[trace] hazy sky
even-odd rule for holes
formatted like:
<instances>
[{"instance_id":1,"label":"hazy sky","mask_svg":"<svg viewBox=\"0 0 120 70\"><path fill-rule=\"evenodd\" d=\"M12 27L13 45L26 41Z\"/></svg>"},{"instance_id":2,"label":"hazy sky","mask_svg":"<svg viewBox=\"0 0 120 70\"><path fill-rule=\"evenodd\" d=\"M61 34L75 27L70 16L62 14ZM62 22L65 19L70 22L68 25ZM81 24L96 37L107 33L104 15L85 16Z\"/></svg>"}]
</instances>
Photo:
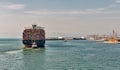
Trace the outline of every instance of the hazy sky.
<instances>
[{"instance_id":1,"label":"hazy sky","mask_svg":"<svg viewBox=\"0 0 120 70\"><path fill-rule=\"evenodd\" d=\"M0 38L6 37L10 37L14 38L18 37L22 37L22 33L24 29L24 27L28 27L32 25L30 24L37 24L41 26L45 27L47 37L56 36L76 36L88 34L105 34L103 33L109 34L113 29L117 31L119 35L120 31L120 0L0 0Z\"/></svg>"}]
</instances>

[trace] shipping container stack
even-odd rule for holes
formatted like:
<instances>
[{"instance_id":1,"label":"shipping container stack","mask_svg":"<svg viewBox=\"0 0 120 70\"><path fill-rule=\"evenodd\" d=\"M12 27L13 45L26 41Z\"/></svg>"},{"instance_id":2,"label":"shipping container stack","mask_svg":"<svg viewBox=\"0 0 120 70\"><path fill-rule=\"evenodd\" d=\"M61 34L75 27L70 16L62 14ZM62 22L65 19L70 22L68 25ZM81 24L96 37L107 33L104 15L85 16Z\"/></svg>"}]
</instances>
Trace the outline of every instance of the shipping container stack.
<instances>
[{"instance_id":1,"label":"shipping container stack","mask_svg":"<svg viewBox=\"0 0 120 70\"><path fill-rule=\"evenodd\" d=\"M35 41L39 47L43 46L44 48L45 40L45 33L44 29L40 28L41 27L37 28L37 25L33 25L33 28L29 29L25 29L23 33L23 43L25 46L26 47L31 47L33 41Z\"/></svg>"}]
</instances>

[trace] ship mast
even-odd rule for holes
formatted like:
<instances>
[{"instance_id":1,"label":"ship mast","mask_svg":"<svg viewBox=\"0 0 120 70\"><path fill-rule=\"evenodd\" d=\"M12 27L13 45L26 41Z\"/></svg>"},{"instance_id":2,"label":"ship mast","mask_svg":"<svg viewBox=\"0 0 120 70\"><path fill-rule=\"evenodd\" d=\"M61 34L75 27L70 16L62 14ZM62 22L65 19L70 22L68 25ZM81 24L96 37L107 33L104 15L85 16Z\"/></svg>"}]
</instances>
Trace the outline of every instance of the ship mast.
<instances>
[{"instance_id":1,"label":"ship mast","mask_svg":"<svg viewBox=\"0 0 120 70\"><path fill-rule=\"evenodd\" d=\"M117 38L117 34L113 29L113 37L116 38Z\"/></svg>"}]
</instances>

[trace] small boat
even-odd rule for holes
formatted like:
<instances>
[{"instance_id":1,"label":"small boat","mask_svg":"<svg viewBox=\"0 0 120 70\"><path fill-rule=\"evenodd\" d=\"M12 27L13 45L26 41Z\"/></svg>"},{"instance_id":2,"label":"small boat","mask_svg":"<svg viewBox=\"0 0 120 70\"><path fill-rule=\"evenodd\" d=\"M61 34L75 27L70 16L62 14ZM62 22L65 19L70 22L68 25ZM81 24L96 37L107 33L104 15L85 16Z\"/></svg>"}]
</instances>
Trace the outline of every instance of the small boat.
<instances>
[{"instance_id":1,"label":"small boat","mask_svg":"<svg viewBox=\"0 0 120 70\"><path fill-rule=\"evenodd\" d=\"M103 43L115 44L120 44L119 40L117 38L113 37L111 39L110 37L108 41L104 41Z\"/></svg>"},{"instance_id":2,"label":"small boat","mask_svg":"<svg viewBox=\"0 0 120 70\"><path fill-rule=\"evenodd\" d=\"M37 42L33 42L32 45L31 49L32 48L38 48L37 44L35 43Z\"/></svg>"},{"instance_id":3,"label":"small boat","mask_svg":"<svg viewBox=\"0 0 120 70\"><path fill-rule=\"evenodd\" d=\"M98 43L102 43L115 44L120 44L120 41L117 36L117 32L116 34L114 30L113 31L113 36L108 39L107 41L100 42Z\"/></svg>"},{"instance_id":4,"label":"small boat","mask_svg":"<svg viewBox=\"0 0 120 70\"><path fill-rule=\"evenodd\" d=\"M69 40L65 39L64 38L64 42L67 42Z\"/></svg>"},{"instance_id":5,"label":"small boat","mask_svg":"<svg viewBox=\"0 0 120 70\"><path fill-rule=\"evenodd\" d=\"M33 49L37 49L41 47L38 47L35 41L34 41L31 46L32 47L25 47L22 49L29 49L27 50Z\"/></svg>"}]
</instances>

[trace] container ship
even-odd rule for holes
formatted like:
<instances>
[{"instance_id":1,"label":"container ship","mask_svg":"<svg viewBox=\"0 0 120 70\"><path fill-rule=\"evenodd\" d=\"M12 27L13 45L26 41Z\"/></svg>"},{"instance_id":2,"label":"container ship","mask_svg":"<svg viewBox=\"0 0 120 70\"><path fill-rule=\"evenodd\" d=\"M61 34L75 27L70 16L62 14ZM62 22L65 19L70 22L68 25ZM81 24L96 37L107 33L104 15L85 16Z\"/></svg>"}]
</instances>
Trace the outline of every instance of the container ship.
<instances>
[{"instance_id":1,"label":"container ship","mask_svg":"<svg viewBox=\"0 0 120 70\"><path fill-rule=\"evenodd\" d=\"M44 28L36 25L32 25L32 27L26 27L24 31L23 32L23 44L26 46L23 48L44 48L45 44L45 32Z\"/></svg>"}]
</instances>

